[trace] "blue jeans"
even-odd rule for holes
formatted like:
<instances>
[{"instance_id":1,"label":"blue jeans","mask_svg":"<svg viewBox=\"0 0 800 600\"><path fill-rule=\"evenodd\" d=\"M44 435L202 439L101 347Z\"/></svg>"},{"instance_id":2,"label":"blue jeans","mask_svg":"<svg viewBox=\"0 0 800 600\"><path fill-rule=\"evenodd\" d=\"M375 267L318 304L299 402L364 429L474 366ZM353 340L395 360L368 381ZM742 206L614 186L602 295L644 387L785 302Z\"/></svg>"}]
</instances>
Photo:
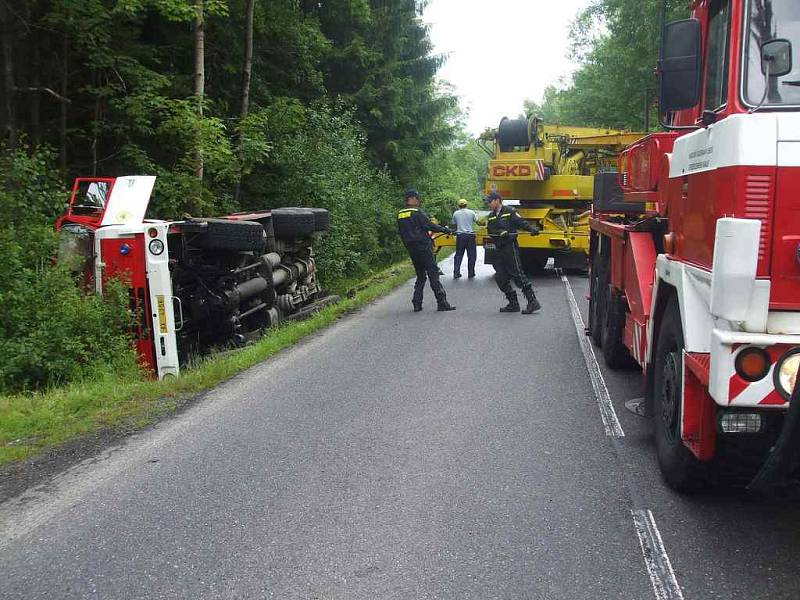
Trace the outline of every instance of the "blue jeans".
<instances>
[{"instance_id":1,"label":"blue jeans","mask_svg":"<svg viewBox=\"0 0 800 600\"><path fill-rule=\"evenodd\" d=\"M462 259L466 250L468 260L468 272L469 276L475 276L476 250L476 236L473 234L457 234L456 239L456 249L454 261L454 275L460 275Z\"/></svg>"}]
</instances>

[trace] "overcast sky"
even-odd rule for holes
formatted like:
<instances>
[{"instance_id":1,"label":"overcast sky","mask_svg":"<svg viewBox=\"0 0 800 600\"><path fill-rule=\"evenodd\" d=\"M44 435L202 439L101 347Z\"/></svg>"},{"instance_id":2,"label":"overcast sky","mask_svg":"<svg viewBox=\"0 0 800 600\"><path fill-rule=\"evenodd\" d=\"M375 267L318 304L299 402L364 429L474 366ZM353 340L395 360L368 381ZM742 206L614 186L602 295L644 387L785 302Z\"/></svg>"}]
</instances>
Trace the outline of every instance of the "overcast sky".
<instances>
[{"instance_id":1,"label":"overcast sky","mask_svg":"<svg viewBox=\"0 0 800 600\"><path fill-rule=\"evenodd\" d=\"M422 19L431 26L431 36L436 52L449 57L438 75L455 86L463 108L469 111L468 128L471 133L478 134L488 127L496 127L503 116L514 117L522 112L525 97L540 101L545 86L574 71L574 65L566 58L569 26L578 12L589 4L589 0L432 0Z\"/></svg>"}]
</instances>

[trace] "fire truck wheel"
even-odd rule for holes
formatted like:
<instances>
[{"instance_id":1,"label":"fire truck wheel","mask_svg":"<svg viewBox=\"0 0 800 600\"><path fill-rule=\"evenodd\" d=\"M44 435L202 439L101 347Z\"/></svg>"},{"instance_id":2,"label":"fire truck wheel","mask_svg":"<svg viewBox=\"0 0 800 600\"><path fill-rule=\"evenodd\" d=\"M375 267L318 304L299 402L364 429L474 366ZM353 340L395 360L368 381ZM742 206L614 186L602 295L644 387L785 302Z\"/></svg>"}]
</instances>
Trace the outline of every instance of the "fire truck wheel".
<instances>
[{"instance_id":1,"label":"fire truck wheel","mask_svg":"<svg viewBox=\"0 0 800 600\"><path fill-rule=\"evenodd\" d=\"M602 333L604 329L604 323L606 295L604 292L608 287L609 279L609 271L606 257L602 254L597 252L592 262L590 286L590 303L589 330L593 341L598 348L602 348Z\"/></svg>"},{"instance_id":2,"label":"fire truck wheel","mask_svg":"<svg viewBox=\"0 0 800 600\"><path fill-rule=\"evenodd\" d=\"M602 340L601 345L605 363L610 369L620 369L632 366L632 359L623 342L623 335L626 312L625 300L616 293L611 286L607 285L605 290L606 294L605 311L601 336Z\"/></svg>"},{"instance_id":3,"label":"fire truck wheel","mask_svg":"<svg viewBox=\"0 0 800 600\"><path fill-rule=\"evenodd\" d=\"M257 222L247 221L238 221L222 219L203 219L207 224L207 228L192 241L193 245L203 248L210 249L236 251L252 251L261 252L265 248L266 236L263 226Z\"/></svg>"},{"instance_id":4,"label":"fire truck wheel","mask_svg":"<svg viewBox=\"0 0 800 600\"><path fill-rule=\"evenodd\" d=\"M311 210L300 208L278 208L271 211L274 233L277 238L282 239L301 237L309 236L315 232L316 222L314 214Z\"/></svg>"},{"instance_id":5,"label":"fire truck wheel","mask_svg":"<svg viewBox=\"0 0 800 600\"><path fill-rule=\"evenodd\" d=\"M311 211L314 216L315 232L321 232L328 231L330 227L330 220L329 211L323 208L307 207L286 207L279 210L296 211Z\"/></svg>"},{"instance_id":6,"label":"fire truck wheel","mask_svg":"<svg viewBox=\"0 0 800 600\"><path fill-rule=\"evenodd\" d=\"M328 209L318 208L308 208L314 214L315 222L315 232L322 232L330 230L330 217Z\"/></svg>"},{"instance_id":7,"label":"fire truck wheel","mask_svg":"<svg viewBox=\"0 0 800 600\"><path fill-rule=\"evenodd\" d=\"M658 459L663 478L669 486L678 491L693 491L705 486L707 482L702 463L695 458L682 442L680 432L681 427L682 353L684 345L680 315L677 302L673 297L666 309L660 325L654 365L654 398L653 415L656 446Z\"/></svg>"}]
</instances>

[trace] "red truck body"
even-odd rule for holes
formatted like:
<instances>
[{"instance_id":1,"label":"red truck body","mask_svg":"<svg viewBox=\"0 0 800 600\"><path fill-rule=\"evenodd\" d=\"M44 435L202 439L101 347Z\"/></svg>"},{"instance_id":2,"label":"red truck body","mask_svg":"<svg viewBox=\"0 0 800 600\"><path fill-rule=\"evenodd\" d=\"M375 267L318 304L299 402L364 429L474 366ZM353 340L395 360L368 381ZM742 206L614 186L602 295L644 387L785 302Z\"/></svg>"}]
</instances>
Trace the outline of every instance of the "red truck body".
<instances>
[{"instance_id":1,"label":"red truck body","mask_svg":"<svg viewBox=\"0 0 800 600\"><path fill-rule=\"evenodd\" d=\"M209 218L164 221L145 218L156 177L133 176L114 178L77 178L67 210L55 223L60 235L59 259L69 265L89 289L102 294L112 279L127 287L132 334L142 364L157 377L177 376L182 366L200 354L213 349L243 344L260 336L263 330L281 321L298 317L337 299L323 293L317 279L312 244L329 226L329 214L322 208L284 208Z\"/></svg>"},{"instance_id":2,"label":"red truck body","mask_svg":"<svg viewBox=\"0 0 800 600\"><path fill-rule=\"evenodd\" d=\"M800 359L800 4L794 0L696 0L691 3L692 19L666 27L660 69L663 102L672 67L686 71L697 65L697 89L667 114L668 131L649 135L627 149L620 157L619 180L624 203L638 209L595 210L592 222L590 332L612 368L636 362L645 373L647 409L654 421L660 466L668 483L681 490L713 480L725 469L751 478L781 434ZM670 55L670 44L679 50Z\"/></svg>"}]
</instances>

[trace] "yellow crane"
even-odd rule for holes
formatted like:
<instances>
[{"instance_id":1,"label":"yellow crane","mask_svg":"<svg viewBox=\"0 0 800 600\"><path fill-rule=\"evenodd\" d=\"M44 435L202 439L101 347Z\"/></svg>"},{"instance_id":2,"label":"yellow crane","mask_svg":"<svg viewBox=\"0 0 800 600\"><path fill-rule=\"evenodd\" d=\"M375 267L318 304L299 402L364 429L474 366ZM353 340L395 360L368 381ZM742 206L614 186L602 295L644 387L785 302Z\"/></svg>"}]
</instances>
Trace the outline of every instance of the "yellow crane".
<instances>
[{"instance_id":1,"label":"yellow crane","mask_svg":"<svg viewBox=\"0 0 800 600\"><path fill-rule=\"evenodd\" d=\"M524 119L502 119L498 129L487 131L477 141L490 155L485 192L497 191L507 201L517 201L520 215L536 224L541 233L537 237L521 231L518 237L521 258L526 269L534 272L543 270L550 258L554 259L556 267L571 269L586 269L589 252L589 221L597 174L617 171L617 159L623 149L643 137L642 133L605 129L545 124L539 117ZM454 236L438 236L435 240L436 247L455 245ZM482 245L486 234L484 226L476 230L478 244Z\"/></svg>"}]
</instances>

